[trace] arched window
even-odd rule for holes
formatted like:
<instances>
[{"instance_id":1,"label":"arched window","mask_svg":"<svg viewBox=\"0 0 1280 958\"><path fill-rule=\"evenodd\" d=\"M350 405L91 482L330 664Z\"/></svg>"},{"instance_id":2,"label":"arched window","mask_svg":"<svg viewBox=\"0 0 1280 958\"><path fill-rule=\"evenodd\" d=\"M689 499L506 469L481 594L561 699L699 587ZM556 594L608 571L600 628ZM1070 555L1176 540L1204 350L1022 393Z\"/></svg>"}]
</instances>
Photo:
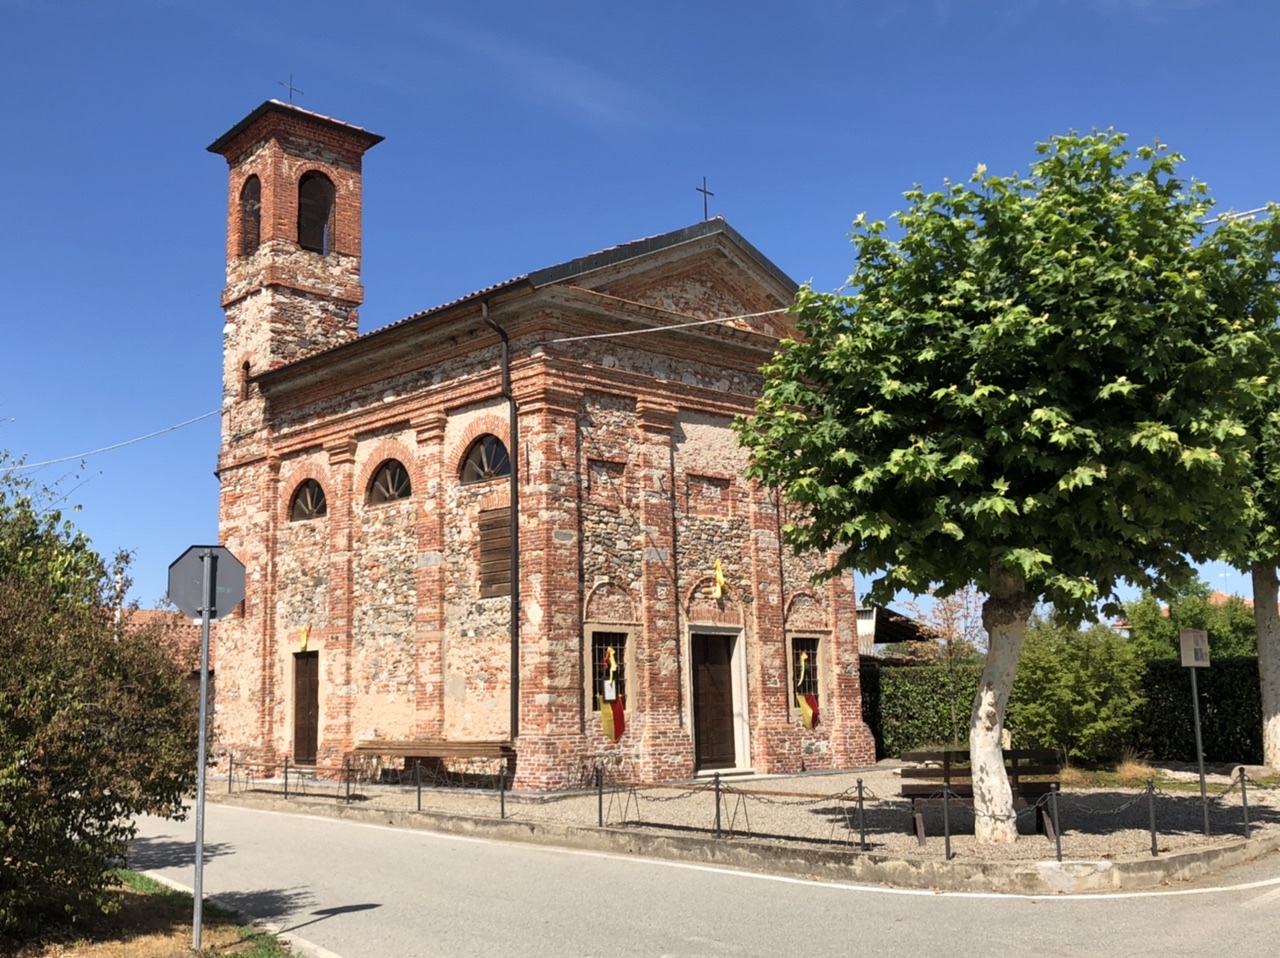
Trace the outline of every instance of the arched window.
<instances>
[{"instance_id":1,"label":"arched window","mask_svg":"<svg viewBox=\"0 0 1280 958\"><path fill-rule=\"evenodd\" d=\"M464 461L460 480L464 484L474 483L511 474L511 465L507 450L503 442L491 433L477 439L469 448Z\"/></svg>"},{"instance_id":2,"label":"arched window","mask_svg":"<svg viewBox=\"0 0 1280 958\"><path fill-rule=\"evenodd\" d=\"M308 479L301 484L295 492L290 509L290 521L304 521L321 517L327 515L327 503L325 493L319 483L313 479Z\"/></svg>"},{"instance_id":3,"label":"arched window","mask_svg":"<svg viewBox=\"0 0 1280 958\"><path fill-rule=\"evenodd\" d=\"M381 504L395 501L409 497L411 493L411 484L407 469L397 460L391 459L383 463L375 473L369 489L368 500L369 504Z\"/></svg>"},{"instance_id":4,"label":"arched window","mask_svg":"<svg viewBox=\"0 0 1280 958\"><path fill-rule=\"evenodd\" d=\"M260 243L261 223L261 185L258 176L252 175L244 182L240 195L240 254L245 257L256 251Z\"/></svg>"},{"instance_id":5,"label":"arched window","mask_svg":"<svg viewBox=\"0 0 1280 958\"><path fill-rule=\"evenodd\" d=\"M333 184L323 173L311 171L303 175L299 183L298 200L298 243L302 248L326 255L332 250L334 223L335 190Z\"/></svg>"}]
</instances>

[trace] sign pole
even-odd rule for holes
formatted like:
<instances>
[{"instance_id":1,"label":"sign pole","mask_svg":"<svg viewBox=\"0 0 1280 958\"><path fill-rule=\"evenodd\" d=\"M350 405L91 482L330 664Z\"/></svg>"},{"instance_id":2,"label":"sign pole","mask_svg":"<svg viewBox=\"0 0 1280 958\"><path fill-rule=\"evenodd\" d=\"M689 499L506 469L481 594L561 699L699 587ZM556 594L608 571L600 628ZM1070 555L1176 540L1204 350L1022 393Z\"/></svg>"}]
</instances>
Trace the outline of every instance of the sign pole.
<instances>
[{"instance_id":1,"label":"sign pole","mask_svg":"<svg viewBox=\"0 0 1280 958\"><path fill-rule=\"evenodd\" d=\"M197 785L193 931L193 951L201 951L202 925L202 891L206 776L210 619L214 611L216 576L216 557L213 549L206 549L201 556L203 568L203 587L202 592L199 721L197 769Z\"/></svg>"},{"instance_id":2,"label":"sign pole","mask_svg":"<svg viewBox=\"0 0 1280 958\"><path fill-rule=\"evenodd\" d=\"M1203 814L1203 829L1205 837L1210 835L1209 809L1207 799L1206 776L1204 763L1198 694L1197 669L1193 667L1189 669L1191 676L1191 684L1193 703L1194 728Z\"/></svg>"},{"instance_id":3,"label":"sign pole","mask_svg":"<svg viewBox=\"0 0 1280 958\"><path fill-rule=\"evenodd\" d=\"M226 547L192 545L169 566L168 597L185 616L201 621L201 638L195 856L193 947L197 953L201 948L202 926L204 822L209 715L210 622L235 608L245 597L245 567ZM223 579L219 585L219 564Z\"/></svg>"},{"instance_id":4,"label":"sign pole","mask_svg":"<svg viewBox=\"0 0 1280 958\"><path fill-rule=\"evenodd\" d=\"M1210 656L1207 631L1199 629L1184 628L1179 630L1180 649L1182 665L1190 670L1195 740L1198 765L1203 814L1203 829L1205 836L1210 836L1210 826L1200 718L1197 673L1198 668L1207 668L1210 664Z\"/></svg>"}]
</instances>

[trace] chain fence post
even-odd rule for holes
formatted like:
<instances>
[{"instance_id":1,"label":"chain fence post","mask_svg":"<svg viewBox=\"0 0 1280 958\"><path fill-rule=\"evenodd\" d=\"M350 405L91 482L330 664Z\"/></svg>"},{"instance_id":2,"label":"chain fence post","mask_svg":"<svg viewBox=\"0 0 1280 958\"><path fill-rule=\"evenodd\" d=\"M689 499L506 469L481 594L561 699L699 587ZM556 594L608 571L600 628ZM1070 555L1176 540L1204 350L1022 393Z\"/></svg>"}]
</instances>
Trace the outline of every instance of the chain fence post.
<instances>
[{"instance_id":1,"label":"chain fence post","mask_svg":"<svg viewBox=\"0 0 1280 958\"><path fill-rule=\"evenodd\" d=\"M858 806L858 818L860 841L860 848L863 852L867 851L864 809L864 796L863 779L859 778L857 782Z\"/></svg>"},{"instance_id":2,"label":"chain fence post","mask_svg":"<svg viewBox=\"0 0 1280 958\"><path fill-rule=\"evenodd\" d=\"M721 836L721 786L720 773L716 772L714 776L715 812L715 836L718 840Z\"/></svg>"},{"instance_id":3,"label":"chain fence post","mask_svg":"<svg viewBox=\"0 0 1280 958\"><path fill-rule=\"evenodd\" d=\"M283 775L284 779L284 800L288 799L289 767L289 760L286 754L284 761L284 771Z\"/></svg>"},{"instance_id":4,"label":"chain fence post","mask_svg":"<svg viewBox=\"0 0 1280 958\"><path fill-rule=\"evenodd\" d=\"M595 784L597 793L598 819L598 827L603 827L604 821L603 794L603 769L602 765L596 764L594 771Z\"/></svg>"},{"instance_id":5,"label":"chain fence post","mask_svg":"<svg viewBox=\"0 0 1280 958\"><path fill-rule=\"evenodd\" d=\"M505 819L505 803L507 766L505 760L500 764L499 775L500 813L500 819Z\"/></svg>"},{"instance_id":6,"label":"chain fence post","mask_svg":"<svg viewBox=\"0 0 1280 958\"><path fill-rule=\"evenodd\" d=\"M415 774L416 804L417 813L422 811L422 794L421 771L421 759L415 759L415 764L414 768Z\"/></svg>"},{"instance_id":7,"label":"chain fence post","mask_svg":"<svg viewBox=\"0 0 1280 958\"><path fill-rule=\"evenodd\" d=\"M1050 798L1053 830L1054 830L1056 849L1056 856L1059 864L1062 860L1061 832L1058 805L1058 792L1060 787L1059 783L1055 782L1050 784Z\"/></svg>"},{"instance_id":8,"label":"chain fence post","mask_svg":"<svg viewBox=\"0 0 1280 958\"><path fill-rule=\"evenodd\" d=\"M943 791L944 833L945 847L945 860L950 861L952 857L951 846L951 832L949 812L950 812L950 788L944 783Z\"/></svg>"},{"instance_id":9,"label":"chain fence post","mask_svg":"<svg viewBox=\"0 0 1280 958\"><path fill-rule=\"evenodd\" d=\"M1247 776L1243 764L1239 769L1240 782L1242 802L1244 835L1246 839L1249 837L1250 831L1247 791Z\"/></svg>"},{"instance_id":10,"label":"chain fence post","mask_svg":"<svg viewBox=\"0 0 1280 958\"><path fill-rule=\"evenodd\" d=\"M345 796L345 800L349 805L351 798L351 765L349 757L344 762Z\"/></svg>"},{"instance_id":11,"label":"chain fence post","mask_svg":"<svg viewBox=\"0 0 1280 958\"><path fill-rule=\"evenodd\" d=\"M234 772L234 758L233 753L228 752L228 794L231 794L233 790Z\"/></svg>"},{"instance_id":12,"label":"chain fence post","mask_svg":"<svg viewBox=\"0 0 1280 958\"><path fill-rule=\"evenodd\" d=\"M1152 777L1147 780L1147 789L1151 838L1151 852L1154 857L1158 856L1158 843L1156 827L1155 794L1154 796L1154 781Z\"/></svg>"}]
</instances>

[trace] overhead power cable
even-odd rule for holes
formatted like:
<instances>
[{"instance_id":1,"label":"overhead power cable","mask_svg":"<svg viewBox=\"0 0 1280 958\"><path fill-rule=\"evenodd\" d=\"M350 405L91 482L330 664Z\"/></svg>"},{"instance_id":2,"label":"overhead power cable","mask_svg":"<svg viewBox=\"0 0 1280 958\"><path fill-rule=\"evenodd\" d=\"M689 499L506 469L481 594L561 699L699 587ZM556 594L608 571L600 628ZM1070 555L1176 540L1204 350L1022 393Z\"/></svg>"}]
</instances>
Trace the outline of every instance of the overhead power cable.
<instances>
[{"instance_id":1,"label":"overhead power cable","mask_svg":"<svg viewBox=\"0 0 1280 958\"><path fill-rule=\"evenodd\" d=\"M638 335L668 332L668 331L755 318L789 312L789 307L772 310L669 325L617 332L565 337L547 341L547 344L553 344L596 339L615 338Z\"/></svg>"},{"instance_id":2,"label":"overhead power cable","mask_svg":"<svg viewBox=\"0 0 1280 958\"><path fill-rule=\"evenodd\" d=\"M185 421L130 440L124 441L76 455L69 456L33 463L26 463L13 467L15 471L24 471L67 462L86 459L90 457L145 441L190 425L219 414L221 410L217 409Z\"/></svg>"}]
</instances>

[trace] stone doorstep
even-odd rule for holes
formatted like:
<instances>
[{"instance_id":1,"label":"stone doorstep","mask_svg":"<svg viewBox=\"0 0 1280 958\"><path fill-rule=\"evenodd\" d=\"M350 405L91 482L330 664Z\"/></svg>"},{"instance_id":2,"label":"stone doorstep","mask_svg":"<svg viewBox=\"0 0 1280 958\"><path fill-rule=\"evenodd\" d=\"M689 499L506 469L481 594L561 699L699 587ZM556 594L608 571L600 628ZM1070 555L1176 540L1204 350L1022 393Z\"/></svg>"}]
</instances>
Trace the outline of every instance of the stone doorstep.
<instances>
[{"instance_id":1,"label":"stone doorstep","mask_svg":"<svg viewBox=\"0 0 1280 958\"><path fill-rule=\"evenodd\" d=\"M1262 837L1226 839L1217 844L1156 857L1109 861L970 862L896 858L849 849L777 844L753 840L660 834L638 830L463 816L435 812L363 807L297 798L286 801L277 797L210 794L207 799L224 804L292 814L304 814L450 834L713 865L813 879L927 889L940 892L990 892L1014 895L1052 895L1100 893L1152 888L1171 882L1195 879L1280 850L1280 831Z\"/></svg>"}]
</instances>

